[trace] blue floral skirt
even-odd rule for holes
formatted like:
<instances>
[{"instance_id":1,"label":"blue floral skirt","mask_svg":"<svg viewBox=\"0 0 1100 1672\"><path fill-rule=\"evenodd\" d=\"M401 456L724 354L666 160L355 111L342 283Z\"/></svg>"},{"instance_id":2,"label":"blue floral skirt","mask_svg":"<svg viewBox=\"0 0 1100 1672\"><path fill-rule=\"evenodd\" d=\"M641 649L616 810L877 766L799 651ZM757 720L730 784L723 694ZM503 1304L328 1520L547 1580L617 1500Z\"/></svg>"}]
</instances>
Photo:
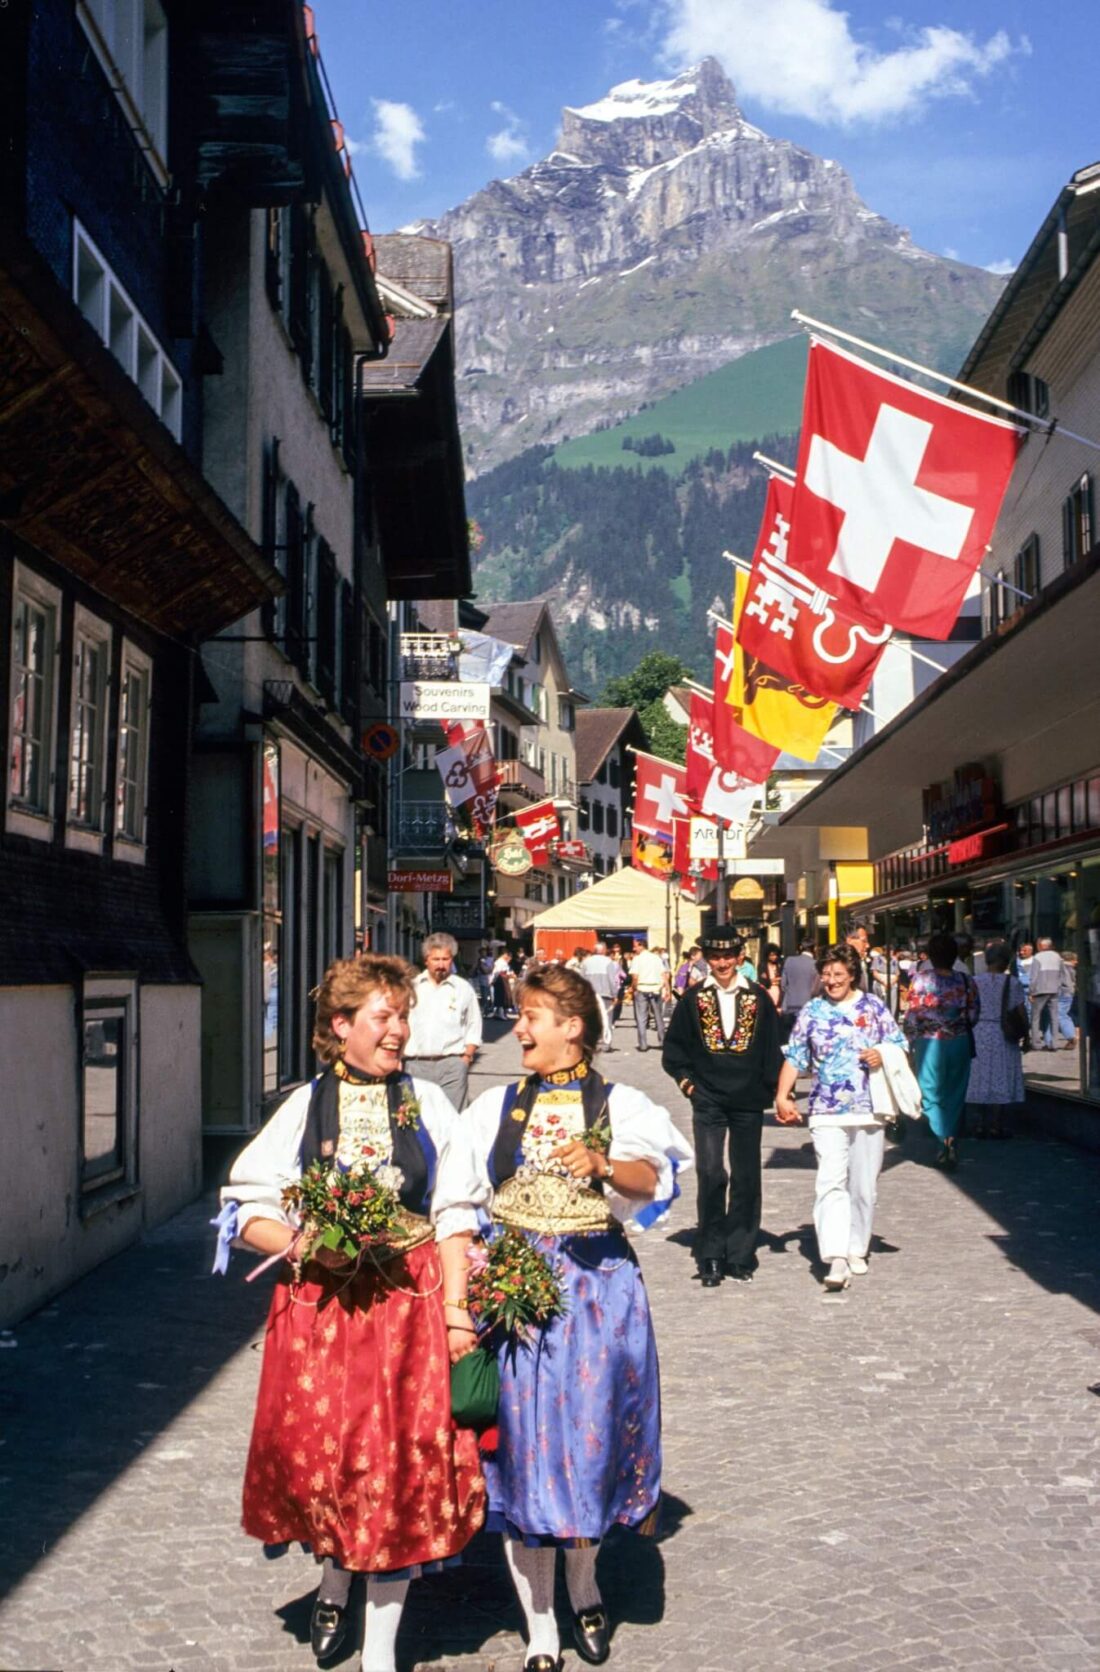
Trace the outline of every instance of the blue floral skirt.
<instances>
[{"instance_id":1,"label":"blue floral skirt","mask_svg":"<svg viewBox=\"0 0 1100 1672\"><path fill-rule=\"evenodd\" d=\"M660 1494L661 1461L659 1365L644 1281L632 1249L620 1229L603 1234L564 1237L528 1235L530 1240L559 1270L569 1310L524 1345L506 1344L499 1349L501 1384L498 1450L482 1458L490 1508L485 1525L530 1545L569 1545L597 1541L615 1523L651 1533Z\"/></svg>"}]
</instances>

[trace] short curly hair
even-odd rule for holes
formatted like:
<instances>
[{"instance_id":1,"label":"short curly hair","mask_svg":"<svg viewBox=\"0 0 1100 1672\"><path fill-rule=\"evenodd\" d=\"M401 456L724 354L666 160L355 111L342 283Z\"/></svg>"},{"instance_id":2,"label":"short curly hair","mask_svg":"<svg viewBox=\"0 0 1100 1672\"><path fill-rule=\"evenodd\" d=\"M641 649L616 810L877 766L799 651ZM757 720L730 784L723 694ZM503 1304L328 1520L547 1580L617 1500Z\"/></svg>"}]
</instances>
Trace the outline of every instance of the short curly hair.
<instances>
[{"instance_id":1,"label":"short curly hair","mask_svg":"<svg viewBox=\"0 0 1100 1672\"><path fill-rule=\"evenodd\" d=\"M847 941L827 947L817 958L817 968L820 974L828 964L839 963L847 969L854 985L859 982L862 974L862 961L857 951Z\"/></svg>"},{"instance_id":2,"label":"short curly hair","mask_svg":"<svg viewBox=\"0 0 1100 1672\"><path fill-rule=\"evenodd\" d=\"M365 954L356 958L338 959L330 964L313 995L316 1007L312 1044L317 1058L329 1065L341 1055L341 1046L331 1026L335 1015L353 1016L374 992L382 990L394 997L413 1001L415 972L412 966L400 957L375 954Z\"/></svg>"}]
</instances>

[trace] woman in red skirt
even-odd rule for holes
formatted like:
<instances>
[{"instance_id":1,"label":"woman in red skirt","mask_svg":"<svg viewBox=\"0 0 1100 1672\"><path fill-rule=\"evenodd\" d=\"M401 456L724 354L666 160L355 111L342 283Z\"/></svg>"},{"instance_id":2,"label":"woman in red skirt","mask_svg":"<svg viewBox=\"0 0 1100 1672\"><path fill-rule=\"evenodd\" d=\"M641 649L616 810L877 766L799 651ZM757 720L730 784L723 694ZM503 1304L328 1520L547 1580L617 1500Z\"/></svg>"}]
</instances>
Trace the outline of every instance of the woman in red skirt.
<instances>
[{"instance_id":1,"label":"woman in red skirt","mask_svg":"<svg viewBox=\"0 0 1100 1672\"><path fill-rule=\"evenodd\" d=\"M286 1254L271 1305L243 1497L244 1530L271 1547L299 1540L325 1563L311 1623L311 1643L319 1661L334 1657L345 1636L348 1593L355 1572L368 1576L363 1672L393 1672L395 1639L409 1579L458 1555L483 1522L485 1493L474 1432L455 1429L450 1409L449 1365L475 1345L471 1325L462 1311L444 1312L445 1292L465 1290L466 1234L437 1240L429 1216L438 1163L457 1115L440 1089L402 1073L414 972L399 958L368 956L331 964L317 995L314 1049L327 1067L318 1079L292 1093L235 1162L223 1193L222 1238L267 1256ZM366 1164L400 1195L400 1225L385 1259L374 1249L354 1263L322 1248L300 1266L298 1228L282 1203L282 1191L319 1158L345 1170Z\"/></svg>"}]
</instances>

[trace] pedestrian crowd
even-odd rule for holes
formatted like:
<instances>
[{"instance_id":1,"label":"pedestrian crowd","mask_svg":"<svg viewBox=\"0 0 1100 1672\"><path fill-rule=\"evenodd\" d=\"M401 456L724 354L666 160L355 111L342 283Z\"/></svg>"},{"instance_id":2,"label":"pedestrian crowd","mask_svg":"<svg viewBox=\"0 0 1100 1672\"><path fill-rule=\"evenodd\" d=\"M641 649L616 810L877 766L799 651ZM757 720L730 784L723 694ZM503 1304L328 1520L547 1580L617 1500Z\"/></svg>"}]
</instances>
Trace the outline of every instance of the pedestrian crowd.
<instances>
[{"instance_id":1,"label":"pedestrian crowd","mask_svg":"<svg viewBox=\"0 0 1100 1672\"><path fill-rule=\"evenodd\" d=\"M756 968L740 933L716 926L673 967L663 947L600 941L565 958L515 958L507 947L484 947L466 980L451 935L427 936L420 973L398 958L368 954L332 963L317 991L313 1043L322 1073L290 1094L235 1161L222 1193L216 1270L240 1247L277 1269L243 1489L243 1527L274 1555L297 1543L319 1564L309 1635L320 1665L343 1655L355 1575L366 1583L362 1672L394 1672L396 1635L409 1583L457 1560L477 1531L499 1534L527 1633L524 1672L560 1672L564 1662L553 1598L560 1549L577 1655L594 1666L609 1658L612 1630L595 1575L600 1540L615 1526L652 1533L661 1492L660 1379L648 1301L631 1238L662 1220L680 1189L677 1175L696 1167L694 1261L701 1288L753 1282L761 1224L761 1139L766 1110L790 1126L806 1119L817 1165L812 1217L826 1293L869 1273L878 1183L887 1142L923 1113L936 1137L941 1168L957 1167L965 1118L974 1137L1003 1137L1023 1096L1022 1048L1048 1048L1074 1030L1072 964L1045 939L1018 952L935 933L918 954L874 949L863 926L818 954L809 942L787 957L764 944ZM660 1048L663 1068L692 1106L692 1146L658 1103L599 1071L628 998L639 1052ZM509 1020L522 1055L522 1077L467 1100L485 1019Z\"/></svg>"}]
</instances>

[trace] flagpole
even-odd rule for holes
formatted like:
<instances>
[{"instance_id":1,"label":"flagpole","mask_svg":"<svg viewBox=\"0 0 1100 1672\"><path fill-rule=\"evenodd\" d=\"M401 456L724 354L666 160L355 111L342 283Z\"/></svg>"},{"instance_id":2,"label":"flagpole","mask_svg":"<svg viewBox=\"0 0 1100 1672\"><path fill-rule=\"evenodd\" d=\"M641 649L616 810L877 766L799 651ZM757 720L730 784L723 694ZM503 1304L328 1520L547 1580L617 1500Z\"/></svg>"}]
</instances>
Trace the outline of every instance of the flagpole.
<instances>
[{"instance_id":1,"label":"flagpole","mask_svg":"<svg viewBox=\"0 0 1100 1672\"><path fill-rule=\"evenodd\" d=\"M796 472L794 468L780 463L758 451L753 451L752 460L759 463L772 473L793 484L796 479Z\"/></svg>"},{"instance_id":2,"label":"flagpole","mask_svg":"<svg viewBox=\"0 0 1100 1672\"><path fill-rule=\"evenodd\" d=\"M902 650L912 658L927 665L939 673L947 672L947 666L936 661L925 654L917 651L905 640L892 634L887 642ZM723 557L741 569L751 571L752 566L748 561L724 550ZM712 610L708 609L708 617L720 624L732 628L732 624Z\"/></svg>"},{"instance_id":3,"label":"flagpole","mask_svg":"<svg viewBox=\"0 0 1100 1672\"><path fill-rule=\"evenodd\" d=\"M984 391L838 328L805 315L798 309L793 309L790 317L809 330L823 331L839 341L843 341L995 407L1047 435L1060 434L1100 453L1100 443L1063 428L1057 419L1046 420Z\"/></svg>"}]
</instances>

